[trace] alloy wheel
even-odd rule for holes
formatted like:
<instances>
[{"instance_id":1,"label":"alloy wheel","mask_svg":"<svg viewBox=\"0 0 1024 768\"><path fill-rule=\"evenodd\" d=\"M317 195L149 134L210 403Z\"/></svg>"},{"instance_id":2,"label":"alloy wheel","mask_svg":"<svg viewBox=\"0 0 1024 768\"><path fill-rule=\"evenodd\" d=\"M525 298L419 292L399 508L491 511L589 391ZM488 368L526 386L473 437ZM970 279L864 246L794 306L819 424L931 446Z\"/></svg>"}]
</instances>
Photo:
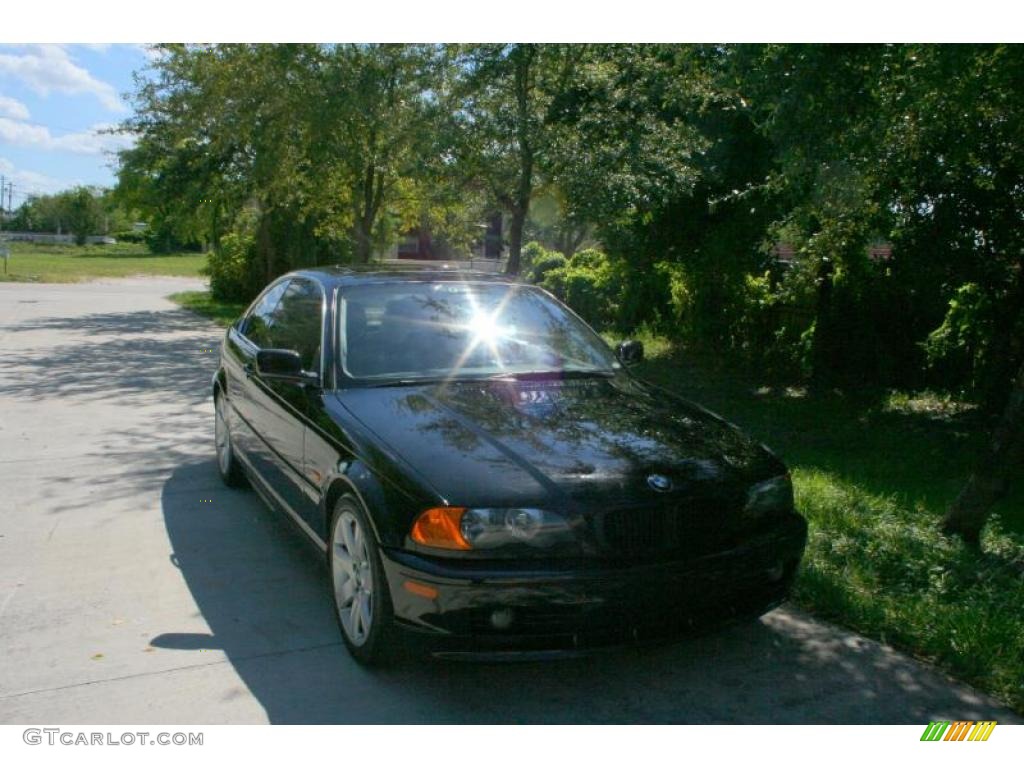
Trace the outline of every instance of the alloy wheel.
<instances>
[{"instance_id":1,"label":"alloy wheel","mask_svg":"<svg viewBox=\"0 0 1024 768\"><path fill-rule=\"evenodd\" d=\"M225 412L224 397L217 397L215 408L215 443L218 463L222 473L226 474L230 471L231 455L231 447Z\"/></svg>"},{"instance_id":2,"label":"alloy wheel","mask_svg":"<svg viewBox=\"0 0 1024 768\"><path fill-rule=\"evenodd\" d=\"M343 629L349 640L357 646L366 642L372 628L373 618L373 572L363 528L351 511L343 510L335 525L332 540L332 571L335 600Z\"/></svg>"}]
</instances>

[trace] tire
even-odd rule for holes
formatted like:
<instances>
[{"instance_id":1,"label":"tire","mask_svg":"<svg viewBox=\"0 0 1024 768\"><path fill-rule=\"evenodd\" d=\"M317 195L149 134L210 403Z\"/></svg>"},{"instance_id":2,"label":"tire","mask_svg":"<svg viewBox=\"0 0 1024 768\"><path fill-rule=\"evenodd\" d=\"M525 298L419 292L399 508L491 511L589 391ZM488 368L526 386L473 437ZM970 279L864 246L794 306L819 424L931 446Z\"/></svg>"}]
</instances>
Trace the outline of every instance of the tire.
<instances>
[{"instance_id":1,"label":"tire","mask_svg":"<svg viewBox=\"0 0 1024 768\"><path fill-rule=\"evenodd\" d=\"M360 664L366 666L383 666L395 658L395 632L389 586L386 579L377 543L365 512L354 498L346 495L339 499L333 510L327 555L330 584L335 616L344 642L351 656Z\"/></svg>"},{"instance_id":2,"label":"tire","mask_svg":"<svg viewBox=\"0 0 1024 768\"><path fill-rule=\"evenodd\" d=\"M233 488L246 487L247 481L244 470L236 456L233 447L227 415L228 404L224 395L218 390L215 396L215 449L219 474L226 485Z\"/></svg>"}]
</instances>

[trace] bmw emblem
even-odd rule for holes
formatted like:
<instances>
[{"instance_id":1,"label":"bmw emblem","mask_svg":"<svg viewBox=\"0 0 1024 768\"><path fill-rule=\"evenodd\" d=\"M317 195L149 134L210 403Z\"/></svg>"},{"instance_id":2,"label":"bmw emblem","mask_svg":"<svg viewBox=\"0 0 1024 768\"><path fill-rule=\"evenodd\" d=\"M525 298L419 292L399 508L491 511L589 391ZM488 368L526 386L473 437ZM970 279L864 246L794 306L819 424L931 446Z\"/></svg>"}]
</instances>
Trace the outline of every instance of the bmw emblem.
<instances>
[{"instance_id":1,"label":"bmw emblem","mask_svg":"<svg viewBox=\"0 0 1024 768\"><path fill-rule=\"evenodd\" d=\"M657 474L653 474L648 477L647 480L648 485L654 490L660 492L666 492L672 489L672 482L668 477Z\"/></svg>"}]
</instances>

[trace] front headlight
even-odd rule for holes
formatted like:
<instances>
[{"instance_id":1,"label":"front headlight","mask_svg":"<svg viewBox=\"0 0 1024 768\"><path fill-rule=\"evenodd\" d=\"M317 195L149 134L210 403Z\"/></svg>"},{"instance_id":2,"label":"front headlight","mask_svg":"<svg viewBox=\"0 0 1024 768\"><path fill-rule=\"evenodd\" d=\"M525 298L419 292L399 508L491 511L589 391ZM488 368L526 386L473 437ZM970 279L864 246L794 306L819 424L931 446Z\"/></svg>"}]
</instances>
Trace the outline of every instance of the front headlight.
<instances>
[{"instance_id":1,"label":"front headlight","mask_svg":"<svg viewBox=\"0 0 1024 768\"><path fill-rule=\"evenodd\" d=\"M754 485L749 489L743 515L749 519L756 519L775 512L783 512L792 510L794 503L792 483L789 474L778 476Z\"/></svg>"},{"instance_id":2,"label":"front headlight","mask_svg":"<svg viewBox=\"0 0 1024 768\"><path fill-rule=\"evenodd\" d=\"M524 544L544 548L570 539L569 526L562 516L550 511L531 508L475 508L445 507L425 510L416 520L410 534L413 541L426 546L449 550L493 549L512 544Z\"/></svg>"},{"instance_id":3,"label":"front headlight","mask_svg":"<svg viewBox=\"0 0 1024 768\"><path fill-rule=\"evenodd\" d=\"M466 510L461 519L460 529L463 536L473 549L494 548L516 543L524 543L540 547L549 546L561 539L568 530L568 525L560 515L549 511L531 508L475 508Z\"/></svg>"}]
</instances>

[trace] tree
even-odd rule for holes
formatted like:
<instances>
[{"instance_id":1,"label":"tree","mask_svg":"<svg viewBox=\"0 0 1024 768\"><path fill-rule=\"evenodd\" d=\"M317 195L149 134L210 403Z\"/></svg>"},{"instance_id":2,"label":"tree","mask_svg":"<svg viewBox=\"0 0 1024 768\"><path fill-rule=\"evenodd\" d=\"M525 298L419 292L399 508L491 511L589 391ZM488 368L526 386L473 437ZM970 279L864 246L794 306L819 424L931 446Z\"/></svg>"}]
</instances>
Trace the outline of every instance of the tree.
<instances>
[{"instance_id":1,"label":"tree","mask_svg":"<svg viewBox=\"0 0 1024 768\"><path fill-rule=\"evenodd\" d=\"M879 183L877 151L889 117L881 105L877 86L885 76L891 50L878 45L767 45L738 47L731 52L728 74L742 107L772 146L772 165L760 183L775 207L776 219L771 231L777 238L782 231L794 241L806 263L801 267L811 272L813 320L809 355L812 383L830 386L859 371L863 362L855 352L857 339L870 336L863 330L850 332L847 297L860 291L870 272L867 262L867 244L887 228Z\"/></svg>"},{"instance_id":2,"label":"tree","mask_svg":"<svg viewBox=\"0 0 1024 768\"><path fill-rule=\"evenodd\" d=\"M419 155L430 148L435 119L439 118L432 82L440 65L438 48L431 46L395 45L347 45L319 51L313 85L315 97L309 105L310 132L317 138L310 145L309 164L322 178L313 188L311 200L332 227L348 224L357 262L366 263L374 250L374 236L383 213L389 211L407 226L416 222L422 212L415 189L417 172L423 170Z\"/></svg>"},{"instance_id":3,"label":"tree","mask_svg":"<svg viewBox=\"0 0 1024 768\"><path fill-rule=\"evenodd\" d=\"M561 190L570 222L593 224L597 236L620 265L618 322L626 331L646 322L692 342L700 338L719 349L726 341L729 297L757 265L757 247L771 218L761 196L755 194L729 195L764 179L771 150L738 105L739 99L722 82L728 51L720 46L614 45L588 47L576 68L574 82L549 109L550 182Z\"/></svg>"},{"instance_id":4,"label":"tree","mask_svg":"<svg viewBox=\"0 0 1024 768\"><path fill-rule=\"evenodd\" d=\"M135 147L120 154L119 192L128 203L147 212L157 233L165 232L170 241L204 240L216 249L222 236L239 221L250 221L246 209L258 210L259 260L254 266L254 288L286 269L294 252L304 250L317 223L307 215L301 151L308 145L308 120L301 119L309 99L317 96L308 83L317 47L238 45L200 46L164 45L148 76L138 78L134 100L136 112L122 127L137 136Z\"/></svg>"},{"instance_id":5,"label":"tree","mask_svg":"<svg viewBox=\"0 0 1024 768\"><path fill-rule=\"evenodd\" d=\"M943 386L969 385L990 408L1004 411L984 460L948 511L943 527L976 542L992 505L1005 490L1011 469L1020 465L1021 419L1021 366L1024 362L1024 155L1019 126L1024 122L1019 90L1024 78L1024 50L1004 45L887 45L883 46L771 46L742 49L740 77L759 123L776 148L778 194L787 210L784 219L803 231L808 252L819 259L832 258L846 294L858 298L832 310L833 298L819 302L815 328L816 374L853 358L850 349L866 345L875 358L889 335L903 339L900 357L921 363L921 346L943 373ZM880 270L870 271L863 246L874 235L893 243L891 263L885 265L886 295L898 309L889 325L873 325L873 315L886 309L863 299ZM831 290L833 276L822 274L818 295ZM840 320L846 325L843 338L833 330Z\"/></svg>"},{"instance_id":6,"label":"tree","mask_svg":"<svg viewBox=\"0 0 1024 768\"><path fill-rule=\"evenodd\" d=\"M18 208L10 228L16 230L35 232L63 232L61 213L58 209L56 197L51 195L34 195L27 198L20 208Z\"/></svg>"},{"instance_id":7,"label":"tree","mask_svg":"<svg viewBox=\"0 0 1024 768\"><path fill-rule=\"evenodd\" d=\"M136 113L123 127L137 136L136 146L122 154L119 187L127 204L148 211L157 227L180 239L203 239L216 251L224 234L240 227L243 240L252 240L250 293L278 274L298 266L351 258L364 263L394 229L420 218L422 202L417 194L417 154L423 150L436 110L431 94L439 50L436 46L381 45L242 45L186 46L162 46L151 76L139 80L135 95Z\"/></svg>"},{"instance_id":8,"label":"tree","mask_svg":"<svg viewBox=\"0 0 1024 768\"><path fill-rule=\"evenodd\" d=\"M101 204L94 190L87 187L79 187L68 194L67 204L67 217L69 229L74 235L76 244L84 245L88 236L96 232L102 225L102 209Z\"/></svg>"},{"instance_id":9,"label":"tree","mask_svg":"<svg viewBox=\"0 0 1024 768\"><path fill-rule=\"evenodd\" d=\"M548 109L555 98L570 85L582 48L578 46L528 44L448 46L455 74L452 90L453 113L456 118L450 134L450 151L460 176L481 187L489 200L509 215L509 255L507 273L519 274L524 230L538 177L548 165L547 142Z\"/></svg>"},{"instance_id":10,"label":"tree","mask_svg":"<svg viewBox=\"0 0 1024 768\"><path fill-rule=\"evenodd\" d=\"M110 205L106 194L95 188L82 186L52 195L32 196L19 208L15 220L14 228L37 232L73 233L77 245L85 244L87 236L107 232L106 221L117 213Z\"/></svg>"}]
</instances>

